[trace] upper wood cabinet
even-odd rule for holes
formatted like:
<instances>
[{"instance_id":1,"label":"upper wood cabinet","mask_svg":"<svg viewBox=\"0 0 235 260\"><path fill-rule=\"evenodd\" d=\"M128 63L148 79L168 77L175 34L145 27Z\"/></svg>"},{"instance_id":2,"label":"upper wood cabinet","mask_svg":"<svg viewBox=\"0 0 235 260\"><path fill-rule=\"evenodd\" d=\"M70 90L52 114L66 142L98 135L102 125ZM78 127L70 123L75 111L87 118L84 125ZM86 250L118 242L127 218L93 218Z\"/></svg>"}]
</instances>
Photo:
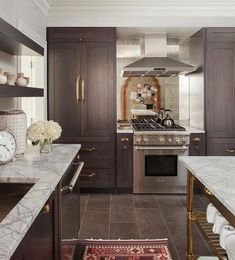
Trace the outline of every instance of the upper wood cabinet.
<instances>
[{"instance_id":1,"label":"upper wood cabinet","mask_svg":"<svg viewBox=\"0 0 235 260\"><path fill-rule=\"evenodd\" d=\"M115 158L116 107L116 45L115 28L48 28L47 32L48 46L48 93L49 97L48 110L48 117L58 122L62 127L62 135L58 142L73 143L81 143L81 157L85 163L80 182L81 188L114 188Z\"/></svg>"},{"instance_id":2,"label":"upper wood cabinet","mask_svg":"<svg viewBox=\"0 0 235 260\"><path fill-rule=\"evenodd\" d=\"M194 93L191 101L198 105L193 99L198 99L199 92L196 88L200 89L200 95L204 95L204 122L206 133L207 155L223 155L228 154L227 150L233 151L235 147L232 141L230 146L228 140L235 137L235 54L235 28L204 28L199 31L190 37L189 42L189 62L196 67L196 71L190 74L190 87L191 93ZM194 106L194 111L201 110L201 107ZM235 151L234 153L230 153L230 155L235 155Z\"/></svg>"},{"instance_id":3,"label":"upper wood cabinet","mask_svg":"<svg viewBox=\"0 0 235 260\"><path fill-rule=\"evenodd\" d=\"M206 69L206 101L207 137L235 137L235 85L234 87L235 79L235 43L222 43L220 44L210 44L207 46L206 57L207 64Z\"/></svg>"}]
</instances>

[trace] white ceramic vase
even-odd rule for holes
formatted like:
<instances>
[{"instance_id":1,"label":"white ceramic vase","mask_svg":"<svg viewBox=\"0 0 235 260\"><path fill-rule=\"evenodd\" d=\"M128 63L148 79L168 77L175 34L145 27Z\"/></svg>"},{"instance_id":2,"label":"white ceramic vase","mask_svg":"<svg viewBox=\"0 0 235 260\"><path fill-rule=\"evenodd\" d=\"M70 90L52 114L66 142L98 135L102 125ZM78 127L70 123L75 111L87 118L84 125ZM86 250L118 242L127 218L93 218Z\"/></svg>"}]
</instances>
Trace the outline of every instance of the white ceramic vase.
<instances>
[{"instance_id":1,"label":"white ceramic vase","mask_svg":"<svg viewBox=\"0 0 235 260\"><path fill-rule=\"evenodd\" d=\"M20 86L27 86L27 81L24 77L24 73L17 73L17 78L15 82L15 85Z\"/></svg>"},{"instance_id":2,"label":"white ceramic vase","mask_svg":"<svg viewBox=\"0 0 235 260\"><path fill-rule=\"evenodd\" d=\"M0 69L0 84L6 84L7 82L7 77L8 76L4 75L4 70L2 69Z\"/></svg>"}]
</instances>

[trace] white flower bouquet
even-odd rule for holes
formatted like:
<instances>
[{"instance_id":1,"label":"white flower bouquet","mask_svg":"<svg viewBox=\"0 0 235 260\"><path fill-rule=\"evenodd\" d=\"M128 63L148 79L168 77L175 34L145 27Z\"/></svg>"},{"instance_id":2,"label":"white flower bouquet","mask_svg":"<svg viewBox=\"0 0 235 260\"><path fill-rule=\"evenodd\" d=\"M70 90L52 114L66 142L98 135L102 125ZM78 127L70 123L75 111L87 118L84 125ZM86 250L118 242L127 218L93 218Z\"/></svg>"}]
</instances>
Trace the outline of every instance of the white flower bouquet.
<instances>
[{"instance_id":1,"label":"white flower bouquet","mask_svg":"<svg viewBox=\"0 0 235 260\"><path fill-rule=\"evenodd\" d=\"M32 143L32 145L35 145L40 144L40 151L43 152L50 152L51 148L51 144L54 140L58 139L61 135L62 130L60 126L57 122L51 120L49 121L39 121L35 123L34 123L28 128L27 133L27 137Z\"/></svg>"}]
</instances>

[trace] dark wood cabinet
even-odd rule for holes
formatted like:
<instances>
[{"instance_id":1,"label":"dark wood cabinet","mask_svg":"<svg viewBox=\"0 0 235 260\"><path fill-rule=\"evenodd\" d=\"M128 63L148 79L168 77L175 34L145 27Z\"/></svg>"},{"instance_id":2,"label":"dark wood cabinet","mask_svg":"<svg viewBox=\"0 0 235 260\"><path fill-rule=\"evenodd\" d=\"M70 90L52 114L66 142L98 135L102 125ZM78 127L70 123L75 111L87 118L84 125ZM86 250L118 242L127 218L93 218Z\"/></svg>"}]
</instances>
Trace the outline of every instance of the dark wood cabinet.
<instances>
[{"instance_id":1,"label":"dark wood cabinet","mask_svg":"<svg viewBox=\"0 0 235 260\"><path fill-rule=\"evenodd\" d=\"M133 169L133 134L129 133L131 134L117 134L117 190L128 190L132 191Z\"/></svg>"},{"instance_id":2,"label":"dark wood cabinet","mask_svg":"<svg viewBox=\"0 0 235 260\"><path fill-rule=\"evenodd\" d=\"M205 134L203 133L192 133L190 134L190 138L189 155L192 156L205 156Z\"/></svg>"},{"instance_id":3,"label":"dark wood cabinet","mask_svg":"<svg viewBox=\"0 0 235 260\"><path fill-rule=\"evenodd\" d=\"M48 112L48 118L57 121L62 127L62 135L58 142L67 143L82 143L81 158L86 162L81 177L80 188L114 188L115 158L115 141L116 119L116 91L115 87L116 81L116 45L115 28L48 28L47 32L48 48L48 93L49 97Z\"/></svg>"},{"instance_id":4,"label":"dark wood cabinet","mask_svg":"<svg viewBox=\"0 0 235 260\"><path fill-rule=\"evenodd\" d=\"M204 103L204 124L206 132L206 155L235 155L235 152L231 152L234 148L233 143L233 138L235 138L235 63L235 28L203 28L192 36L189 38L189 62L196 67L196 70L190 74L190 85L191 93L196 94L190 99L194 98L198 99L199 94L205 97L204 100L199 101L193 101L196 105ZM193 114L201 109L201 108L195 106ZM230 152L225 151L228 149Z\"/></svg>"},{"instance_id":5,"label":"dark wood cabinet","mask_svg":"<svg viewBox=\"0 0 235 260\"><path fill-rule=\"evenodd\" d=\"M55 210L56 192L53 193L35 220L27 233L16 250L14 254L10 260L30 260L32 259L37 260L46 259L44 260L58 259L59 248L57 233L58 235L58 231L54 224L56 221L55 217L58 217Z\"/></svg>"}]
</instances>

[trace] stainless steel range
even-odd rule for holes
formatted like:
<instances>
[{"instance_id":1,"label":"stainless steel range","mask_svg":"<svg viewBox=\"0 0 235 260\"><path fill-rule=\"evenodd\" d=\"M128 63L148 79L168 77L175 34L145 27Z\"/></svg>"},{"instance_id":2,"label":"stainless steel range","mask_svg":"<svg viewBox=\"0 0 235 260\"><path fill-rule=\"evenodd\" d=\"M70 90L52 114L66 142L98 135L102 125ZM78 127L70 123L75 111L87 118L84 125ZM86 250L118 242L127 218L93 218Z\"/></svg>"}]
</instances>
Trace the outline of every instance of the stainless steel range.
<instances>
[{"instance_id":1,"label":"stainless steel range","mask_svg":"<svg viewBox=\"0 0 235 260\"><path fill-rule=\"evenodd\" d=\"M188 155L189 139L189 133L182 127L175 124L170 127L165 127L157 123L157 120L153 119L149 119L137 120L135 119L131 121L134 131L134 152L133 193L153 193L182 194L186 193L186 186L187 176L186 171L182 165L178 161L178 156L183 155Z\"/></svg>"}]
</instances>

